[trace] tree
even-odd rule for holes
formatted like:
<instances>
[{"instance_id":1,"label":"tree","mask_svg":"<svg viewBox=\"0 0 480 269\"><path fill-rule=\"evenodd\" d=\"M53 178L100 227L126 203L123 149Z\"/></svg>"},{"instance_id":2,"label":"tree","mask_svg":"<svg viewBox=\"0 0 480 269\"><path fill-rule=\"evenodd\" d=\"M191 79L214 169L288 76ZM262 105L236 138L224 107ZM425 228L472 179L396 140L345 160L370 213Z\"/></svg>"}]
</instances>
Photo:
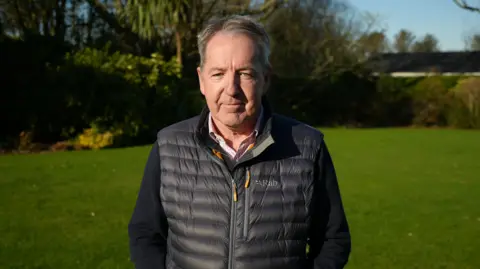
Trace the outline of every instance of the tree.
<instances>
[{"instance_id":1,"label":"tree","mask_svg":"<svg viewBox=\"0 0 480 269\"><path fill-rule=\"evenodd\" d=\"M67 1L65 0L52 0L38 1L16 0L14 1L0 0L0 21L2 22L4 30L15 36L23 38L28 38L35 35L47 36L51 36L63 41L65 37L66 22L65 21L65 15L67 11L66 7Z\"/></svg>"},{"instance_id":2,"label":"tree","mask_svg":"<svg viewBox=\"0 0 480 269\"><path fill-rule=\"evenodd\" d=\"M480 14L480 6L478 7L476 7L467 3L467 0L453 0L455 4L461 8L465 9L466 10L474 12L479 12Z\"/></svg>"},{"instance_id":3,"label":"tree","mask_svg":"<svg viewBox=\"0 0 480 269\"><path fill-rule=\"evenodd\" d=\"M163 0L153 1L149 0L145 1L139 0L128 0L123 15L131 19L132 25L132 29L142 37L151 40L156 37L169 32L173 32L175 36L176 54L178 64L182 66L182 33L183 33L182 29L188 21L187 17L188 9L191 3L187 0Z\"/></svg>"},{"instance_id":4,"label":"tree","mask_svg":"<svg viewBox=\"0 0 480 269\"><path fill-rule=\"evenodd\" d=\"M387 38L384 32L376 31L370 32L372 33L367 33L360 37L357 43L361 52L363 56L367 58L375 54L388 52L390 50L390 46Z\"/></svg>"},{"instance_id":5,"label":"tree","mask_svg":"<svg viewBox=\"0 0 480 269\"><path fill-rule=\"evenodd\" d=\"M402 29L395 35L393 43L393 48L396 52L401 53L410 52L414 43L415 39L415 35L410 31L405 29Z\"/></svg>"},{"instance_id":6,"label":"tree","mask_svg":"<svg viewBox=\"0 0 480 269\"><path fill-rule=\"evenodd\" d=\"M359 65L358 56L361 52L356 41L368 31L363 28L364 21L354 16L350 17L352 9L342 1L332 0L290 0L283 5L266 21L267 31L269 32L272 44L272 51L270 59L274 67L276 75L283 77L309 77L318 79L335 73L350 70ZM371 29L368 24L367 29Z\"/></svg>"},{"instance_id":7,"label":"tree","mask_svg":"<svg viewBox=\"0 0 480 269\"><path fill-rule=\"evenodd\" d=\"M480 51L480 34L475 34L467 38L466 43L466 48L467 50L476 51Z\"/></svg>"},{"instance_id":8,"label":"tree","mask_svg":"<svg viewBox=\"0 0 480 269\"><path fill-rule=\"evenodd\" d=\"M204 22L214 15L223 15L233 14L254 15L258 16L260 20L263 20L273 13L285 0L267 0L263 1L259 4L250 0L228 0L224 1L216 0L127 0L127 4L123 13L123 17L128 18L131 22L133 31L137 33L143 38L151 40L157 37L162 37L174 35L177 61L182 66L182 51L185 46L184 41L194 43L197 33L202 26Z\"/></svg>"},{"instance_id":9,"label":"tree","mask_svg":"<svg viewBox=\"0 0 480 269\"><path fill-rule=\"evenodd\" d=\"M440 50L439 47L439 43L436 37L431 34L426 34L423 38L415 42L412 47L412 51L415 52L436 52Z\"/></svg>"}]
</instances>

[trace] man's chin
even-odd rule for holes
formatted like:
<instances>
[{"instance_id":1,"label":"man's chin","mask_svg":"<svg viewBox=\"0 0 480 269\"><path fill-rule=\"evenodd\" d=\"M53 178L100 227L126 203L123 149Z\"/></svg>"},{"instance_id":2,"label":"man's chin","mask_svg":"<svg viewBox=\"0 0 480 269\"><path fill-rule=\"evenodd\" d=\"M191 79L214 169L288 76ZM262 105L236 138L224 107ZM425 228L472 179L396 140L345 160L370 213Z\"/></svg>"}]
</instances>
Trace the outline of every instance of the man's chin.
<instances>
[{"instance_id":1,"label":"man's chin","mask_svg":"<svg viewBox=\"0 0 480 269\"><path fill-rule=\"evenodd\" d=\"M223 124L227 127L236 129L237 128L242 127L242 126L246 121L244 116L243 115L239 115L235 113L236 114L234 115L230 115L223 120ZM230 113L233 114L235 114L234 113Z\"/></svg>"},{"instance_id":2,"label":"man's chin","mask_svg":"<svg viewBox=\"0 0 480 269\"><path fill-rule=\"evenodd\" d=\"M233 129L237 129L241 128L244 123L243 121L229 121L225 123L225 127L226 126L229 128Z\"/></svg>"}]
</instances>

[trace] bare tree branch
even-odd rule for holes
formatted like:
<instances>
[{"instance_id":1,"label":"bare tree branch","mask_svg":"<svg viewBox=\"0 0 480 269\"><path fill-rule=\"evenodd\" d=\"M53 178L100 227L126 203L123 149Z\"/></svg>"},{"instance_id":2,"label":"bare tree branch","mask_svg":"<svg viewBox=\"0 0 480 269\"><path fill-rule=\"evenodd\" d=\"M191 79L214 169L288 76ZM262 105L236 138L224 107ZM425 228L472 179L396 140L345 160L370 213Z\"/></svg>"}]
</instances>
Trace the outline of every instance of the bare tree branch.
<instances>
[{"instance_id":1,"label":"bare tree branch","mask_svg":"<svg viewBox=\"0 0 480 269\"><path fill-rule=\"evenodd\" d=\"M453 0L454 3L461 8L462 8L466 10L474 12L479 12L480 14L480 7L475 7L470 5L465 1L467 0Z\"/></svg>"},{"instance_id":2,"label":"bare tree branch","mask_svg":"<svg viewBox=\"0 0 480 269\"><path fill-rule=\"evenodd\" d=\"M211 2L209 7L208 7L204 13L203 10L201 15L200 16L200 20L196 23L199 24L200 24L206 21L207 19L208 18L212 16L212 12L214 8L217 4L218 0L215 0ZM203 1L198 1L201 2Z\"/></svg>"},{"instance_id":3,"label":"bare tree branch","mask_svg":"<svg viewBox=\"0 0 480 269\"><path fill-rule=\"evenodd\" d=\"M115 14L110 13L105 5L99 0L85 0L95 11L116 33L125 37L128 44L131 48L140 52L138 45L138 42L141 41L140 37L135 33L131 29L129 26L123 26L118 19Z\"/></svg>"}]
</instances>

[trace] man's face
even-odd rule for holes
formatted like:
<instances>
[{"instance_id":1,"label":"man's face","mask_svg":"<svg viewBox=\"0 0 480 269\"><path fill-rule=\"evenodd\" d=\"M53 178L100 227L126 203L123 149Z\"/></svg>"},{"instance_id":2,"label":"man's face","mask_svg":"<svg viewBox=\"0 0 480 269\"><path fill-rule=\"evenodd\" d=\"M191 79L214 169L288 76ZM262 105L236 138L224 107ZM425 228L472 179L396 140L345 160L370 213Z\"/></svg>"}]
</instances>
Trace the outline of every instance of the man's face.
<instances>
[{"instance_id":1,"label":"man's face","mask_svg":"<svg viewBox=\"0 0 480 269\"><path fill-rule=\"evenodd\" d=\"M213 36L208 43L206 48L203 68L197 68L199 78L201 91L205 98L212 116L215 120L228 127L233 128L241 128L244 123L250 122L258 114L261 104L261 99L264 92L267 78L266 70L263 70L261 63L256 58L256 49L254 41L246 35L242 34L233 34L220 32Z\"/></svg>"}]
</instances>

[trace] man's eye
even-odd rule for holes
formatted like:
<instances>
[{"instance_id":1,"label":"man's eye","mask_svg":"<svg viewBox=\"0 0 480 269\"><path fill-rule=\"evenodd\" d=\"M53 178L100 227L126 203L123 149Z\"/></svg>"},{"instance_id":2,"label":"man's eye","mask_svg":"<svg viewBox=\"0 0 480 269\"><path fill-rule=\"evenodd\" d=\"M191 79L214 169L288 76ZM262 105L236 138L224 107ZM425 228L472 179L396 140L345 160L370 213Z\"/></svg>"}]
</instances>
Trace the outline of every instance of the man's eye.
<instances>
[{"instance_id":1,"label":"man's eye","mask_svg":"<svg viewBox=\"0 0 480 269\"><path fill-rule=\"evenodd\" d=\"M244 72L243 72L239 74L243 77L249 78L253 78L253 74Z\"/></svg>"},{"instance_id":2,"label":"man's eye","mask_svg":"<svg viewBox=\"0 0 480 269\"><path fill-rule=\"evenodd\" d=\"M223 73L215 73L211 76L215 77L219 77L223 76Z\"/></svg>"}]
</instances>

